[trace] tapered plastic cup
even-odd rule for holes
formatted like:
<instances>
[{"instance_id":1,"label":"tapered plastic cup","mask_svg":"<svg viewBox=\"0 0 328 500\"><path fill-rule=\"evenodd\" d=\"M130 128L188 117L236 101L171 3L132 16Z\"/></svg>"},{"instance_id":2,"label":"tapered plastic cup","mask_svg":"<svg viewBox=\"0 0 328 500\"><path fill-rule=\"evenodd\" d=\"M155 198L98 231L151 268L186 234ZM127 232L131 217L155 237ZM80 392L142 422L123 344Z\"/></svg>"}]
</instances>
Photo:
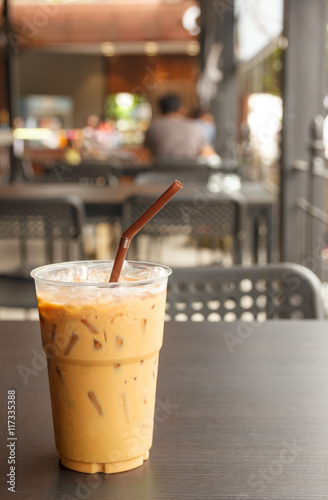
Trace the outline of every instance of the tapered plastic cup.
<instances>
[{"instance_id":1,"label":"tapered plastic cup","mask_svg":"<svg viewBox=\"0 0 328 500\"><path fill-rule=\"evenodd\" d=\"M138 467L148 458L152 442L159 351L162 345L167 282L171 269L155 264L129 262L118 283L108 283L112 261L82 261L43 266L32 271L36 286L43 348L47 356L49 381L56 447L62 464L71 469L88 473L102 472L107 473L121 472Z\"/></svg>"}]
</instances>

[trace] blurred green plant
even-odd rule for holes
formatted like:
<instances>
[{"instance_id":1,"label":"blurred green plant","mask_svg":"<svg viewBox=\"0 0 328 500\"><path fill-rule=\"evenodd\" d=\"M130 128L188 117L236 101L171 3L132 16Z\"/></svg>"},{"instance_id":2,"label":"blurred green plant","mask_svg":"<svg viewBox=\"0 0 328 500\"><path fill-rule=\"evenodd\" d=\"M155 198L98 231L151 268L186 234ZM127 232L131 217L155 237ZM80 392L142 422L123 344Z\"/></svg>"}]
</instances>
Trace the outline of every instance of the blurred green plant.
<instances>
[{"instance_id":1,"label":"blurred green plant","mask_svg":"<svg viewBox=\"0 0 328 500\"><path fill-rule=\"evenodd\" d=\"M147 101L144 96L128 93L120 93L116 94L111 94L107 96L106 101L106 117L116 120L127 119L133 117L134 111L139 104L146 103Z\"/></svg>"},{"instance_id":2,"label":"blurred green plant","mask_svg":"<svg viewBox=\"0 0 328 500\"><path fill-rule=\"evenodd\" d=\"M281 48L277 47L261 64L263 64L263 73L262 82L263 92L269 93L273 95L282 96L282 73L283 63L282 56L283 52Z\"/></svg>"}]
</instances>

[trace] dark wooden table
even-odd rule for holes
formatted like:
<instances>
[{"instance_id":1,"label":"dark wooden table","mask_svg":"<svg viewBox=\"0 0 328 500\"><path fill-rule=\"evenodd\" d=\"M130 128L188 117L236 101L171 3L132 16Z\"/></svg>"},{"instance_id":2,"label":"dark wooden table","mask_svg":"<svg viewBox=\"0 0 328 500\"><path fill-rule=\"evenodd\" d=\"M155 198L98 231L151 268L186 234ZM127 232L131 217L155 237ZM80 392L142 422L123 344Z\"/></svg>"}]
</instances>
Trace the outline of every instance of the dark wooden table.
<instances>
[{"instance_id":1,"label":"dark wooden table","mask_svg":"<svg viewBox=\"0 0 328 500\"><path fill-rule=\"evenodd\" d=\"M0 346L1 358L1 498L60 500L85 499L135 500L272 499L311 499L328 498L328 323L312 321L295 322L277 321L253 326L240 323L166 323L165 342L161 352L157 398L157 418L153 446L149 459L140 469L109 476L99 475L91 476L70 471L60 466L54 445L46 369L42 360L38 324L34 322L1 322ZM16 470L16 495L6 491L7 457L7 392L10 388L16 390L17 419ZM20 364L33 370L25 386L17 368Z\"/></svg>"}]
</instances>

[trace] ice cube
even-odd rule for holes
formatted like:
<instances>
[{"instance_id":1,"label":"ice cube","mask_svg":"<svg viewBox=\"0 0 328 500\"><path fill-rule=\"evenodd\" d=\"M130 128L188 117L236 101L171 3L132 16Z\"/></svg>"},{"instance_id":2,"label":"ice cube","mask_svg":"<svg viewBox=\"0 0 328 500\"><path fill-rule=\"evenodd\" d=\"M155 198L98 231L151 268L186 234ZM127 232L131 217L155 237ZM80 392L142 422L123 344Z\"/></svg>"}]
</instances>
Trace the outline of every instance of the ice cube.
<instances>
[{"instance_id":1,"label":"ice cube","mask_svg":"<svg viewBox=\"0 0 328 500\"><path fill-rule=\"evenodd\" d=\"M121 272L121 277L122 279L135 280L145 280L151 278L151 270L146 268L141 265L139 266L125 262L125 266L123 272Z\"/></svg>"},{"instance_id":2,"label":"ice cube","mask_svg":"<svg viewBox=\"0 0 328 500\"><path fill-rule=\"evenodd\" d=\"M70 282L74 282L74 272L73 268L65 270L61 271L60 271L56 273L52 276L51 277L52 273L50 273L48 279L53 279L56 281Z\"/></svg>"},{"instance_id":3,"label":"ice cube","mask_svg":"<svg viewBox=\"0 0 328 500\"><path fill-rule=\"evenodd\" d=\"M109 282L110 274L110 272L103 270L89 270L88 276L86 281L94 283L102 283Z\"/></svg>"},{"instance_id":4,"label":"ice cube","mask_svg":"<svg viewBox=\"0 0 328 500\"><path fill-rule=\"evenodd\" d=\"M163 268L159 266L155 266L157 267L153 267L149 272L149 277L154 278L160 278L165 276L166 274L166 270Z\"/></svg>"},{"instance_id":5,"label":"ice cube","mask_svg":"<svg viewBox=\"0 0 328 500\"><path fill-rule=\"evenodd\" d=\"M83 282L83 281L87 281L88 274L88 270L87 266L83 265L77 265L73 267L74 277Z\"/></svg>"}]
</instances>

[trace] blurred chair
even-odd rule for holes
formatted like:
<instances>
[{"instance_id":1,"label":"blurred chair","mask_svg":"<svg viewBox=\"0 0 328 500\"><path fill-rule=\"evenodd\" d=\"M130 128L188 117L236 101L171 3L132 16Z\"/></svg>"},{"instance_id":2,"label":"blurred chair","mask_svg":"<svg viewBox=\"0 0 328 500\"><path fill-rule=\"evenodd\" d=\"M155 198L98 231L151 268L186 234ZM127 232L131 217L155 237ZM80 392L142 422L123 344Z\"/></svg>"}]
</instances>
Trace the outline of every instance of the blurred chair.
<instances>
[{"instance_id":1,"label":"blurred chair","mask_svg":"<svg viewBox=\"0 0 328 500\"><path fill-rule=\"evenodd\" d=\"M3 253L7 252L6 261L12 260L12 265L8 264L6 268L1 270L0 277L0 307L32 308L36 306L35 290L33 281L29 274L31 269L37 266L59 261L78 260L83 258L82 226L84 218L84 206L78 198L69 197L54 199L0 199L0 241ZM8 252L10 252L10 257L8 260Z\"/></svg>"},{"instance_id":2,"label":"blurred chair","mask_svg":"<svg viewBox=\"0 0 328 500\"><path fill-rule=\"evenodd\" d=\"M82 161L79 165L75 166L59 162L53 162L51 167L41 176L35 176L35 183L72 183L77 185L82 188L90 186L96 186L100 187L109 186L117 186L119 182L118 176L114 174L115 168L107 162L103 162L98 160L88 159ZM104 255L102 251L104 238L100 239L100 245L98 245L97 233L101 232L110 236L110 241L108 245L114 253L118 243L122 220L121 215L116 206L108 205L107 215L100 214L96 203L87 206L88 235L87 242L93 242L88 246L88 253L94 254L100 251ZM104 224L109 224L106 230Z\"/></svg>"},{"instance_id":3,"label":"blurred chair","mask_svg":"<svg viewBox=\"0 0 328 500\"><path fill-rule=\"evenodd\" d=\"M181 193L179 197L171 199L169 203L155 215L133 239L134 248L137 254L138 237L143 234L156 238L175 235L189 235L193 237L199 242L206 237L213 248L217 240L228 237L231 245L231 252L235 263L241 263L242 247L242 224L241 207L237 201L225 197L219 198L203 197L197 198L196 193L187 194ZM158 198L155 196L132 196L125 204L123 208L123 229L127 228ZM150 245L154 241L150 239Z\"/></svg>"},{"instance_id":4,"label":"blurred chair","mask_svg":"<svg viewBox=\"0 0 328 500\"><path fill-rule=\"evenodd\" d=\"M41 176L36 176L34 181L37 183L59 183L63 182L68 183L76 183L103 186L107 185L114 186L118 185L118 179L110 165L105 165L89 162L84 162L76 166L70 165L60 162L53 162L48 170Z\"/></svg>"},{"instance_id":5,"label":"blurred chair","mask_svg":"<svg viewBox=\"0 0 328 500\"><path fill-rule=\"evenodd\" d=\"M324 310L321 295L321 282L313 272L302 266L295 264L281 263L264 266L221 268L216 266L174 269L168 281L167 307L166 314L168 320L184 321L188 320L197 321L234 321L238 319L246 321L263 321L269 319L324 319Z\"/></svg>"}]
</instances>

